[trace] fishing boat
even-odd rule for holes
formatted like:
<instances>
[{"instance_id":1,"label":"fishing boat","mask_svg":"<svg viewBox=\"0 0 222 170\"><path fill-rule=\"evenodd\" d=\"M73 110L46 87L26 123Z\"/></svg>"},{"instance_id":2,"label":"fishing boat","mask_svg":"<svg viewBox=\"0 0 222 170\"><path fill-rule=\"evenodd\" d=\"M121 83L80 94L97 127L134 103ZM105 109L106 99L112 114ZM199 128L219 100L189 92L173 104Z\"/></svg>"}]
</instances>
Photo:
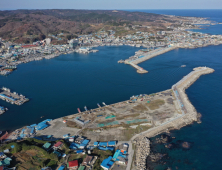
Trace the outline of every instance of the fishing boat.
<instances>
[{"instance_id":1,"label":"fishing boat","mask_svg":"<svg viewBox=\"0 0 222 170\"><path fill-rule=\"evenodd\" d=\"M107 105L103 102L101 103L105 106Z\"/></svg>"},{"instance_id":2,"label":"fishing boat","mask_svg":"<svg viewBox=\"0 0 222 170\"><path fill-rule=\"evenodd\" d=\"M99 107L101 107L98 102L97 105Z\"/></svg>"},{"instance_id":3,"label":"fishing boat","mask_svg":"<svg viewBox=\"0 0 222 170\"><path fill-rule=\"evenodd\" d=\"M4 113L6 110L4 107L0 106L0 115Z\"/></svg>"},{"instance_id":4,"label":"fishing boat","mask_svg":"<svg viewBox=\"0 0 222 170\"><path fill-rule=\"evenodd\" d=\"M84 109L87 111L87 107L85 105Z\"/></svg>"},{"instance_id":5,"label":"fishing boat","mask_svg":"<svg viewBox=\"0 0 222 170\"><path fill-rule=\"evenodd\" d=\"M80 114L81 112L81 111L78 107L77 109Z\"/></svg>"}]
</instances>

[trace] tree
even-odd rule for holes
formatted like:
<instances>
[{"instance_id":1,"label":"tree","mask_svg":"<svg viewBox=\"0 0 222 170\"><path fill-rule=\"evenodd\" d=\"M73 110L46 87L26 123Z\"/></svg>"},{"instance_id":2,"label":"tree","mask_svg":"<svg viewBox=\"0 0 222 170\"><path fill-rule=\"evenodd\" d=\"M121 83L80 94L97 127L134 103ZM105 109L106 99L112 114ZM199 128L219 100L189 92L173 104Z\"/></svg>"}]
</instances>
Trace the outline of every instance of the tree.
<instances>
[{"instance_id":1,"label":"tree","mask_svg":"<svg viewBox=\"0 0 222 170\"><path fill-rule=\"evenodd\" d=\"M47 37L43 34L40 34L39 37L40 40L43 40Z\"/></svg>"},{"instance_id":2,"label":"tree","mask_svg":"<svg viewBox=\"0 0 222 170\"><path fill-rule=\"evenodd\" d=\"M76 35L70 35L70 34L65 37L69 40L70 40L74 38L78 38L78 36Z\"/></svg>"}]
</instances>

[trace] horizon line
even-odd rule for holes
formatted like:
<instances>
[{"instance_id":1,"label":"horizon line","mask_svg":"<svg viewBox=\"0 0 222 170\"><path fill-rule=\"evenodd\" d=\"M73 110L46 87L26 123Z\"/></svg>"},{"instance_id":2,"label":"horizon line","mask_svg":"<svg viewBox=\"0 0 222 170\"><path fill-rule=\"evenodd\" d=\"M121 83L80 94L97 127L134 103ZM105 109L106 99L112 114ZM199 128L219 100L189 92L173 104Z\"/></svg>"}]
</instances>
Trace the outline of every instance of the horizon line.
<instances>
[{"instance_id":1,"label":"horizon line","mask_svg":"<svg viewBox=\"0 0 222 170\"><path fill-rule=\"evenodd\" d=\"M159 9L89 9L77 8L75 9L71 8L73 9L67 8L22 8L24 9L20 8L16 9L2 8L2 9L0 8L1 11L14 10L222 10L222 9L213 8L211 9L204 8L198 9L185 9L179 8L175 9L177 8L173 9L161 9L163 8Z\"/></svg>"}]
</instances>

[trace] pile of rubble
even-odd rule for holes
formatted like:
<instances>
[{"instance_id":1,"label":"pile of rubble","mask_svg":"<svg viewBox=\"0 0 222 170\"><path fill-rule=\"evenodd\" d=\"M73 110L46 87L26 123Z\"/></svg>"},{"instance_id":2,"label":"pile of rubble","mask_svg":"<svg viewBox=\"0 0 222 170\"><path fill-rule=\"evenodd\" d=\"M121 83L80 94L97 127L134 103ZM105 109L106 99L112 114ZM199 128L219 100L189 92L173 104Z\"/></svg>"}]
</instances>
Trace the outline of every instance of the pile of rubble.
<instances>
[{"instance_id":1,"label":"pile of rubble","mask_svg":"<svg viewBox=\"0 0 222 170\"><path fill-rule=\"evenodd\" d=\"M141 139L140 137L138 141L137 139L136 147L137 145L136 154L136 160L135 158L136 165L136 169L141 170L145 170L146 168L146 161L147 157L150 153L150 140L146 137L142 137Z\"/></svg>"}]
</instances>

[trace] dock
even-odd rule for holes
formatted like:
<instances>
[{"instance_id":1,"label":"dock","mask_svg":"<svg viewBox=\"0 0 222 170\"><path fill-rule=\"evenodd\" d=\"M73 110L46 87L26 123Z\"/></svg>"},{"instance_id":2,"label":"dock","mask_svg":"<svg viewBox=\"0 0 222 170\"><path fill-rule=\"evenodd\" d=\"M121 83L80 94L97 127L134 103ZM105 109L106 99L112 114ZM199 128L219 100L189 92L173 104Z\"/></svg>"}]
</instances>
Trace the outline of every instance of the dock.
<instances>
[{"instance_id":1,"label":"dock","mask_svg":"<svg viewBox=\"0 0 222 170\"><path fill-rule=\"evenodd\" d=\"M11 92L11 90L7 88L3 87L0 92L0 99L5 100L5 101L10 103L12 104L21 105L28 101L29 101L29 99L22 95L15 92Z\"/></svg>"}]
</instances>

